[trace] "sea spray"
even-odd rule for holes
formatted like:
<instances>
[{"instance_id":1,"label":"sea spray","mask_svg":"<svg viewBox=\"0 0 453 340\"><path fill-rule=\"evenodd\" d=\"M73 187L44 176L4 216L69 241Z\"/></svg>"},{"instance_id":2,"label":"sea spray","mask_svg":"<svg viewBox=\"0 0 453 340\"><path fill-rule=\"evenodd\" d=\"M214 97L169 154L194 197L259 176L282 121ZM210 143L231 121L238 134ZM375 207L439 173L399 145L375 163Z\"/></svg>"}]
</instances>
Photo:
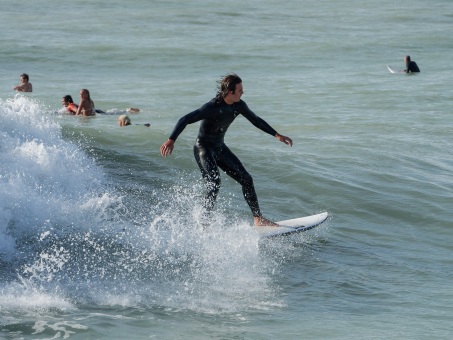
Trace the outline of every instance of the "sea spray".
<instances>
[{"instance_id":1,"label":"sea spray","mask_svg":"<svg viewBox=\"0 0 453 340\"><path fill-rule=\"evenodd\" d=\"M98 197L103 195L102 186L105 181L94 161L90 159L74 144L61 139L60 126L46 112L36 100L18 95L12 99L0 101L1 119L3 123L1 127L0 178L2 184L0 189L2 222L0 232L7 238L12 236L18 238L28 235L34 235L49 227L50 221L50 228L59 227L80 219L81 212L79 206L84 210L94 209L102 201ZM7 253L6 249L12 250L6 246L0 249L0 253ZM91 208L86 207L86 203L91 203Z\"/></svg>"},{"instance_id":2,"label":"sea spray","mask_svg":"<svg viewBox=\"0 0 453 340\"><path fill-rule=\"evenodd\" d=\"M8 286L16 284L25 296L51 296L55 308L84 305L159 306L208 312L231 311L249 309L265 309L281 303L267 273L277 264L269 261L260 252L259 239L249 224L233 213L225 214L220 201L218 209L206 220L200 206L200 194L203 190L199 183L189 185L182 180L169 187L153 188L145 198L126 191L118 190L92 156L87 156L84 147L75 140L69 141L62 137L61 128L54 117L35 100L20 95L0 104L2 117L6 123L2 128L1 196L2 240L1 259L6 265L8 279L2 282L8 299ZM155 202L150 205L136 199Z\"/></svg>"}]
</instances>

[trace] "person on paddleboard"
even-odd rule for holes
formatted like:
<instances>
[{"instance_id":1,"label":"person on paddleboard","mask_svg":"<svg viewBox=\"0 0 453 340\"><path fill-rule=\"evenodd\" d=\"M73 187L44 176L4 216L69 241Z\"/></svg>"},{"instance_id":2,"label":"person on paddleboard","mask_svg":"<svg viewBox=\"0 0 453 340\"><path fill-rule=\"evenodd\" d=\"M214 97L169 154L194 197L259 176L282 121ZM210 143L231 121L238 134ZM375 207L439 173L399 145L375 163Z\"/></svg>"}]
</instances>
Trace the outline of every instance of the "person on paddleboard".
<instances>
[{"instance_id":1,"label":"person on paddleboard","mask_svg":"<svg viewBox=\"0 0 453 340\"><path fill-rule=\"evenodd\" d=\"M208 212L213 209L221 184L219 167L228 175L241 184L244 197L252 212L255 226L276 226L277 224L263 217L260 210L252 178L240 161L224 143L224 136L230 125L238 115L242 115L255 126L265 132L275 137L280 141L292 147L292 139L278 133L266 122L249 109L247 105L241 98L243 91L242 81L240 77L233 73L227 75L220 81L216 97L198 109L180 118L167 141L163 143L160 149L162 156L165 157L172 153L176 140L188 124L201 121L197 138L194 147L194 155L207 187L204 205Z\"/></svg>"}]
</instances>

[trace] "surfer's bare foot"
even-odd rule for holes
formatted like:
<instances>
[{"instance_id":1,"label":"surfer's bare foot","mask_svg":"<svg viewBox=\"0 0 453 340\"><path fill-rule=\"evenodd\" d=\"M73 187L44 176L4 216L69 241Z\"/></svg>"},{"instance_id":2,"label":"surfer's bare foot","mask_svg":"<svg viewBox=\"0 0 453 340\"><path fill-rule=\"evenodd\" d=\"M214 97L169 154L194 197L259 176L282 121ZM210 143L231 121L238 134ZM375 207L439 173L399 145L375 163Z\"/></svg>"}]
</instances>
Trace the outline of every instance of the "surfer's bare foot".
<instances>
[{"instance_id":1,"label":"surfer's bare foot","mask_svg":"<svg viewBox=\"0 0 453 340\"><path fill-rule=\"evenodd\" d=\"M254 222L255 226L277 226L279 225L263 217L254 217Z\"/></svg>"}]
</instances>

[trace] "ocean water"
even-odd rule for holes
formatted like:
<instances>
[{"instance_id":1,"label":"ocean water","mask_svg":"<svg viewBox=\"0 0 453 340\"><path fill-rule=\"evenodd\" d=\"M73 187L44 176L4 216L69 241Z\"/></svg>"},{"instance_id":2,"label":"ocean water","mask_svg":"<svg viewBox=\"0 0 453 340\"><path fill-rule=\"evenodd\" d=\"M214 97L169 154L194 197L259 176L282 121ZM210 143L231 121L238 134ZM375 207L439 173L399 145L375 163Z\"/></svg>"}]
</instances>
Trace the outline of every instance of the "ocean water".
<instances>
[{"instance_id":1,"label":"ocean water","mask_svg":"<svg viewBox=\"0 0 453 340\"><path fill-rule=\"evenodd\" d=\"M0 339L450 339L453 335L453 239L452 76L448 68L453 50L451 31L453 4L450 0L350 1L163 1L65 1L1 1L0 111ZM326 223L301 235L265 241L259 239L251 226L252 220L238 184L222 174L222 186L211 224L203 230L200 206L203 184L191 151L199 124L189 125L179 138L172 156L163 159L158 151L179 118L214 97L217 79L231 71L243 78L245 103L280 132L294 140L292 149L254 127L240 116L229 129L225 140L253 176L262 211L269 219L280 220L327 211L330 216ZM60 97L70 93L77 103L80 88L88 88L97 107L107 112L86 119L63 114ZM385 65L404 68L403 57L409 53L422 70L416 75L390 74ZM119 129L115 119L129 107L139 107L142 112L130 115L133 125ZM35 92L17 95L12 88L26 71Z\"/></svg>"}]
</instances>

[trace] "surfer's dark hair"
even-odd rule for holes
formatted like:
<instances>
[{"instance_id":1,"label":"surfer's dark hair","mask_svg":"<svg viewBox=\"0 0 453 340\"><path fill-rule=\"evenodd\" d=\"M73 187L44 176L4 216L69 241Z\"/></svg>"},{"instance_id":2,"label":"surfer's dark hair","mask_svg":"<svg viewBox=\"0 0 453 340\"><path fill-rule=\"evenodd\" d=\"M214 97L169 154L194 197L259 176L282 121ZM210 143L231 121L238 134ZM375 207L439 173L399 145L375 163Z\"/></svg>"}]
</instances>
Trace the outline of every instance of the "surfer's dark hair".
<instances>
[{"instance_id":1,"label":"surfer's dark hair","mask_svg":"<svg viewBox=\"0 0 453 340\"><path fill-rule=\"evenodd\" d=\"M72 103L73 103L73 100L71 96L69 95L65 95L63 98L65 102Z\"/></svg>"},{"instance_id":2,"label":"surfer's dark hair","mask_svg":"<svg viewBox=\"0 0 453 340\"><path fill-rule=\"evenodd\" d=\"M231 73L226 75L218 82L217 89L216 99L219 100L225 98L229 91L235 92L236 86L238 84L242 83L242 81L240 77L234 73Z\"/></svg>"},{"instance_id":3,"label":"surfer's dark hair","mask_svg":"<svg viewBox=\"0 0 453 340\"><path fill-rule=\"evenodd\" d=\"M407 61L411 61L411 57L408 55L406 55L406 59Z\"/></svg>"}]
</instances>

